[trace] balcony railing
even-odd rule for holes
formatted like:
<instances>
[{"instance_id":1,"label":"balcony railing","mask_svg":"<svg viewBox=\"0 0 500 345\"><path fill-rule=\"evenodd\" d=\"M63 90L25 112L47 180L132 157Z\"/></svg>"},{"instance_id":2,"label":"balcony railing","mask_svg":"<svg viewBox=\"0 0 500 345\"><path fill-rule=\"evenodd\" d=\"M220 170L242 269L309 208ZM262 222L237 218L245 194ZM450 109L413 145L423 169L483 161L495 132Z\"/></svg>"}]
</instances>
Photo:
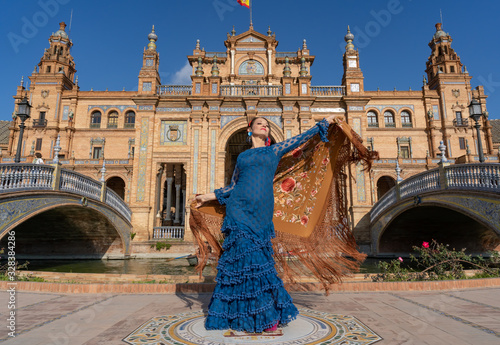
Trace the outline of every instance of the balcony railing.
<instances>
[{"instance_id":1,"label":"balcony railing","mask_svg":"<svg viewBox=\"0 0 500 345\"><path fill-rule=\"evenodd\" d=\"M454 119L453 121L453 125L456 127L468 127L468 119L466 118L462 119Z\"/></svg>"},{"instance_id":2,"label":"balcony railing","mask_svg":"<svg viewBox=\"0 0 500 345\"><path fill-rule=\"evenodd\" d=\"M184 226L163 226L161 227L154 227L153 232L153 239L183 239L184 235Z\"/></svg>"},{"instance_id":3,"label":"balcony railing","mask_svg":"<svg viewBox=\"0 0 500 345\"><path fill-rule=\"evenodd\" d=\"M220 87L222 97L223 96L259 96L263 97L280 96L283 94L281 85L226 85Z\"/></svg>"},{"instance_id":4,"label":"balcony railing","mask_svg":"<svg viewBox=\"0 0 500 345\"><path fill-rule=\"evenodd\" d=\"M160 95L191 95L192 91L192 85L161 85L157 87L157 94Z\"/></svg>"},{"instance_id":5,"label":"balcony railing","mask_svg":"<svg viewBox=\"0 0 500 345\"><path fill-rule=\"evenodd\" d=\"M135 128L135 123L125 123L124 126L124 128Z\"/></svg>"},{"instance_id":6,"label":"balcony railing","mask_svg":"<svg viewBox=\"0 0 500 345\"><path fill-rule=\"evenodd\" d=\"M393 122L386 122L385 125L386 128L392 128L396 127L395 123Z\"/></svg>"},{"instance_id":7,"label":"balcony railing","mask_svg":"<svg viewBox=\"0 0 500 345\"><path fill-rule=\"evenodd\" d=\"M343 86L312 86L310 87L311 95L316 96L341 96L345 95L345 87Z\"/></svg>"},{"instance_id":8,"label":"balcony railing","mask_svg":"<svg viewBox=\"0 0 500 345\"><path fill-rule=\"evenodd\" d=\"M375 123L368 123L368 127L371 128L378 128L379 126L378 122L373 122Z\"/></svg>"},{"instance_id":9,"label":"balcony railing","mask_svg":"<svg viewBox=\"0 0 500 345\"><path fill-rule=\"evenodd\" d=\"M402 127L408 127L406 128L410 127L413 127L411 122L406 122L408 123L402 123Z\"/></svg>"},{"instance_id":10,"label":"balcony railing","mask_svg":"<svg viewBox=\"0 0 500 345\"><path fill-rule=\"evenodd\" d=\"M100 128L101 126L101 124L99 123L91 123L90 126L90 128Z\"/></svg>"},{"instance_id":11,"label":"balcony railing","mask_svg":"<svg viewBox=\"0 0 500 345\"><path fill-rule=\"evenodd\" d=\"M205 57L212 57L212 58L216 56L219 57L225 57L223 58L227 57L227 52L206 52L205 55Z\"/></svg>"},{"instance_id":12,"label":"balcony railing","mask_svg":"<svg viewBox=\"0 0 500 345\"><path fill-rule=\"evenodd\" d=\"M298 56L297 53L298 52L277 52L276 54L276 58L287 58L285 57L293 58Z\"/></svg>"},{"instance_id":13,"label":"balcony railing","mask_svg":"<svg viewBox=\"0 0 500 345\"><path fill-rule=\"evenodd\" d=\"M47 120L45 119L33 119L33 127L46 127L47 125Z\"/></svg>"}]
</instances>

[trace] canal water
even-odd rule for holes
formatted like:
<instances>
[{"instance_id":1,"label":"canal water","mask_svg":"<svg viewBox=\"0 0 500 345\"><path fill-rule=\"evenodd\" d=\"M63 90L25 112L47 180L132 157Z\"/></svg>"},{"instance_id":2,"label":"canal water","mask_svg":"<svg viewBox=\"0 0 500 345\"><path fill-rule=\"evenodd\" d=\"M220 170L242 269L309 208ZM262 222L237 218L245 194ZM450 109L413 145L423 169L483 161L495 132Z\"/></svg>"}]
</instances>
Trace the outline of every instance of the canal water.
<instances>
[{"instance_id":1,"label":"canal water","mask_svg":"<svg viewBox=\"0 0 500 345\"><path fill-rule=\"evenodd\" d=\"M103 273L126 274L148 274L171 275L198 275L193 266L190 266L186 257L172 259L141 259L119 260L39 260L41 259L28 260L28 270L33 271L65 272L70 273ZM381 259L367 258L361 267L360 273L374 273L378 272L377 264ZM211 275L215 274L213 269L207 266L204 271L204 274ZM20 260L19 263L25 262L25 260Z\"/></svg>"}]
</instances>

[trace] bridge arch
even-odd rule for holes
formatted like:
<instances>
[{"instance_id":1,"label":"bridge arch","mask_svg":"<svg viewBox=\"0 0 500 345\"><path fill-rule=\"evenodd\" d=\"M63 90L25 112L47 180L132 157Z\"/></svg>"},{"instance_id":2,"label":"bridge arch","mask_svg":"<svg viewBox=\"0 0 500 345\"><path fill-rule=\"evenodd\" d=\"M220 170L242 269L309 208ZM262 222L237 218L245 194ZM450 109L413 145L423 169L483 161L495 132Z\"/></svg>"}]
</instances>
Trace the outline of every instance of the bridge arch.
<instances>
[{"instance_id":1,"label":"bridge arch","mask_svg":"<svg viewBox=\"0 0 500 345\"><path fill-rule=\"evenodd\" d=\"M31 191L3 194L0 202L2 209L0 216L4 224L1 228L0 237L0 246L4 246L9 231L14 230L16 234L16 253L19 258L96 258L111 257L122 258L130 255L130 235L132 227L129 221L122 216L117 214L113 208L101 202L71 193L56 191Z\"/></svg>"},{"instance_id":2,"label":"bridge arch","mask_svg":"<svg viewBox=\"0 0 500 345\"><path fill-rule=\"evenodd\" d=\"M480 253L490 250L500 250L500 204L497 193L465 191L447 191L446 193L440 192L430 192L417 195L412 198L398 203L378 216L377 219L372 220L371 230L372 246L372 253L376 255L410 253L413 245L420 245L424 241L435 239L457 249L467 248L469 252Z\"/></svg>"}]
</instances>

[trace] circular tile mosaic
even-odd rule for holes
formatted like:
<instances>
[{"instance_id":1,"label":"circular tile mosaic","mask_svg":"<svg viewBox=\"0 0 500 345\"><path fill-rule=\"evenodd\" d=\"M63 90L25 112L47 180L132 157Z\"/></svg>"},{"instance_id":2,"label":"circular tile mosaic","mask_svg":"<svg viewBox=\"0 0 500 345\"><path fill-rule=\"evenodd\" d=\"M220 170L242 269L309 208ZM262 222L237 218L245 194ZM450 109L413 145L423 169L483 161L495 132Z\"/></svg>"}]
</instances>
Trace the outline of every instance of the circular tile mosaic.
<instances>
[{"instance_id":1,"label":"circular tile mosaic","mask_svg":"<svg viewBox=\"0 0 500 345\"><path fill-rule=\"evenodd\" d=\"M234 344L242 345L247 344L256 344L269 345L274 344L287 345L316 344L327 345L332 344L353 345L372 344L382 339L353 316L333 314L305 309L300 309L300 315L292 322L288 326L271 333L251 334L229 330L223 331L207 331L204 327L204 313L200 311L166 316L154 317L142 325L123 340L128 344L167 345L201 345Z\"/></svg>"}]
</instances>

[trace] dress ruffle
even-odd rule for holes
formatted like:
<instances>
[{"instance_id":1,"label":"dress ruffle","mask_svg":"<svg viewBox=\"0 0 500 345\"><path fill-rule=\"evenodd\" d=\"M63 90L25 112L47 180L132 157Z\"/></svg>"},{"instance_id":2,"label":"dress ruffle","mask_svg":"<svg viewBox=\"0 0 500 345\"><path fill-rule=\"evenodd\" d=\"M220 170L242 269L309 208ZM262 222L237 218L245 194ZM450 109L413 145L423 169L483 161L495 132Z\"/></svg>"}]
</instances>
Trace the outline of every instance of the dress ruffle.
<instances>
[{"instance_id":1,"label":"dress ruffle","mask_svg":"<svg viewBox=\"0 0 500 345\"><path fill-rule=\"evenodd\" d=\"M293 304L292 299L284 287L282 280L278 277L274 261L271 240L274 236L274 228L272 223L265 229L260 231L263 237L254 236L244 224L238 224L226 216L222 230L226 236L223 246L224 251L218 263L217 284L211 299L205 325L207 330L224 329L231 329L239 331L260 332L271 327L278 321L282 324L287 324L298 316L298 311Z\"/></svg>"},{"instance_id":2,"label":"dress ruffle","mask_svg":"<svg viewBox=\"0 0 500 345\"><path fill-rule=\"evenodd\" d=\"M217 200L221 205L225 205L227 201L229 198L230 194L226 197L223 192L221 187L221 189L218 189L214 190L214 192L216 196Z\"/></svg>"}]
</instances>

